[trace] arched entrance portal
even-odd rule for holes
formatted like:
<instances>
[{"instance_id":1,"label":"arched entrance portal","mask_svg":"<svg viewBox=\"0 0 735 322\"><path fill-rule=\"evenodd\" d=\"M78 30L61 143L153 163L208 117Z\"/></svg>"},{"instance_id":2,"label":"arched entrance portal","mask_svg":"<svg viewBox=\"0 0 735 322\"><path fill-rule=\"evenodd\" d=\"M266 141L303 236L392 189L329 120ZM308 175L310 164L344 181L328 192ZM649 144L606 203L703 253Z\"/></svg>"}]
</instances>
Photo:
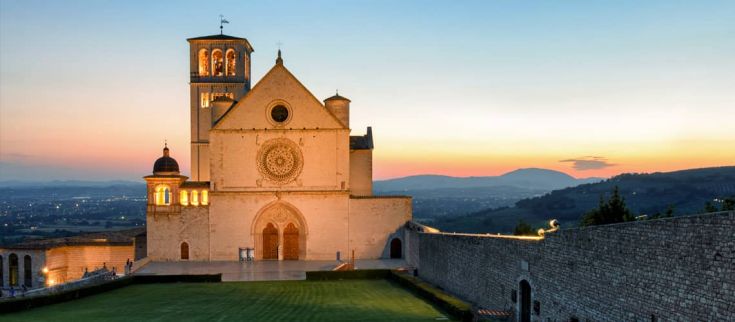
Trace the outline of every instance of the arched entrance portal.
<instances>
[{"instance_id":1,"label":"arched entrance portal","mask_svg":"<svg viewBox=\"0 0 735 322\"><path fill-rule=\"evenodd\" d=\"M293 223L289 223L284 230L283 241L283 260L299 260L299 231Z\"/></svg>"},{"instance_id":2,"label":"arched entrance portal","mask_svg":"<svg viewBox=\"0 0 735 322\"><path fill-rule=\"evenodd\" d=\"M282 201L277 201L262 208L253 220L251 235L253 237L252 241L255 246L255 259L274 259L293 260L306 259L306 245L308 230L306 223L303 216L294 206Z\"/></svg>"},{"instance_id":3,"label":"arched entrance portal","mask_svg":"<svg viewBox=\"0 0 735 322\"><path fill-rule=\"evenodd\" d=\"M18 256L14 253L9 255L9 286L14 287L20 286L19 285L19 269Z\"/></svg>"},{"instance_id":4,"label":"arched entrance portal","mask_svg":"<svg viewBox=\"0 0 735 322\"><path fill-rule=\"evenodd\" d=\"M402 258L402 243L400 239L398 238L394 238L391 240L390 247L390 258L393 259L398 259Z\"/></svg>"},{"instance_id":5,"label":"arched entrance portal","mask_svg":"<svg viewBox=\"0 0 735 322\"><path fill-rule=\"evenodd\" d=\"M263 230L262 239L263 237L263 259L278 259L278 230L272 223L268 223L266 227Z\"/></svg>"},{"instance_id":6,"label":"arched entrance portal","mask_svg":"<svg viewBox=\"0 0 735 322\"><path fill-rule=\"evenodd\" d=\"M531 289L530 285L527 280L522 280L519 285L520 291L520 313L519 317L521 322L530 322L531 312Z\"/></svg>"}]
</instances>

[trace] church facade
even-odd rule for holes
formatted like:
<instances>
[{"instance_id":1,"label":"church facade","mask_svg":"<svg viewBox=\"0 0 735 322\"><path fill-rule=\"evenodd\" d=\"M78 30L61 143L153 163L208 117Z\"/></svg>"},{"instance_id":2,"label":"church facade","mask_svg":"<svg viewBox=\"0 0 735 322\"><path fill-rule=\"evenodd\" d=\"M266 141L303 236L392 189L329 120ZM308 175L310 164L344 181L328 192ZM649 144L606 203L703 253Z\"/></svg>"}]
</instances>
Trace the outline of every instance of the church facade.
<instances>
[{"instance_id":1,"label":"church facade","mask_svg":"<svg viewBox=\"0 0 735 322\"><path fill-rule=\"evenodd\" d=\"M246 39L221 34L190 39L191 139L191 178L182 175L167 146L164 155L155 162L152 175L144 177L147 182L147 256L154 261L192 260L197 261L239 260L245 256L260 260L322 260L347 259L353 252L356 259L401 258L405 253L404 225L411 219L411 198L403 196L372 196L372 161L373 139L370 126L363 135L350 135L350 99L337 95L320 101L285 67L279 50L275 65L251 88L250 59L253 48Z\"/></svg>"}]
</instances>

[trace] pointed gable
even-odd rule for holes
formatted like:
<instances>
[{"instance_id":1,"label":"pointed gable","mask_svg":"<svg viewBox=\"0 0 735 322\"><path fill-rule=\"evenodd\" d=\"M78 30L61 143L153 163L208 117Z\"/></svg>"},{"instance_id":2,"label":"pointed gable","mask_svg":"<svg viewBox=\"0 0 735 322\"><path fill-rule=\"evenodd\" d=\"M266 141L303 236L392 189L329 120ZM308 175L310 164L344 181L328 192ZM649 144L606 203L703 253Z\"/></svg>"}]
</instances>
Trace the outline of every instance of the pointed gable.
<instances>
[{"instance_id":1,"label":"pointed gable","mask_svg":"<svg viewBox=\"0 0 735 322\"><path fill-rule=\"evenodd\" d=\"M345 128L331 112L327 110L317 98L289 71L282 64L278 63L238 102L218 121L212 130L243 129L284 128L301 129L341 129ZM285 105L289 111L289 118L283 125L279 126L272 121L271 110L275 105Z\"/></svg>"}]
</instances>

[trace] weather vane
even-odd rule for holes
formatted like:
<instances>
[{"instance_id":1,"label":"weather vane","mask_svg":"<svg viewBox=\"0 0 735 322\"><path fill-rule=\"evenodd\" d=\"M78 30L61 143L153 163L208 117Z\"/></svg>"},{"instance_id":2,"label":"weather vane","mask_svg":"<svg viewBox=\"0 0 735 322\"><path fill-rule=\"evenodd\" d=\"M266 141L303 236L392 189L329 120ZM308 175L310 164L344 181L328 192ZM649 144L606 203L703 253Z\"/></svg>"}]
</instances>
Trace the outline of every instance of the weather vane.
<instances>
[{"instance_id":1,"label":"weather vane","mask_svg":"<svg viewBox=\"0 0 735 322\"><path fill-rule=\"evenodd\" d=\"M225 17L221 14L219 15L220 19L220 33L222 36L223 32L223 24L227 24L230 22L227 20L223 18Z\"/></svg>"}]
</instances>

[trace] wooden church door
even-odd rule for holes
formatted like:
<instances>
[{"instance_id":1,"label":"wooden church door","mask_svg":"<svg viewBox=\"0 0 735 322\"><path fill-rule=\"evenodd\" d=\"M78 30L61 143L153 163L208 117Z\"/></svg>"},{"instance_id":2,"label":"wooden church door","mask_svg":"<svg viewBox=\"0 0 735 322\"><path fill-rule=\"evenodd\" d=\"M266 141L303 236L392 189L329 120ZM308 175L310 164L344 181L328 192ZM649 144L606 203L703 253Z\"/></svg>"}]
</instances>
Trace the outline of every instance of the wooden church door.
<instances>
[{"instance_id":1,"label":"wooden church door","mask_svg":"<svg viewBox=\"0 0 735 322\"><path fill-rule=\"evenodd\" d=\"M284 230L284 257L283 255L284 260L299 260L299 231L293 223L289 223Z\"/></svg>"},{"instance_id":2,"label":"wooden church door","mask_svg":"<svg viewBox=\"0 0 735 322\"><path fill-rule=\"evenodd\" d=\"M264 228L263 233L263 259L278 259L278 230L272 223L268 223L268 225Z\"/></svg>"}]
</instances>

